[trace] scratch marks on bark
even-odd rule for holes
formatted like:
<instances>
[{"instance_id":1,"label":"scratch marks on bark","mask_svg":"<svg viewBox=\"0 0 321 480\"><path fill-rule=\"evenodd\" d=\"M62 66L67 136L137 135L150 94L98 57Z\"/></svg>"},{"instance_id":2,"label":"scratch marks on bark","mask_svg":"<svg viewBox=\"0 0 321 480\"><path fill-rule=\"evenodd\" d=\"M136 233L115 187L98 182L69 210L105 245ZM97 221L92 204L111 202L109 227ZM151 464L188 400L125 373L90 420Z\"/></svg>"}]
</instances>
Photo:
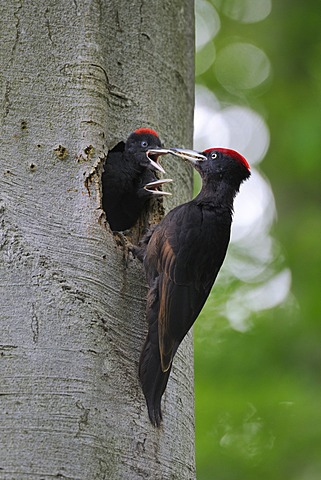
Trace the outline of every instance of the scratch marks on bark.
<instances>
[{"instance_id":1,"label":"scratch marks on bark","mask_svg":"<svg viewBox=\"0 0 321 480\"><path fill-rule=\"evenodd\" d=\"M129 107L134 104L134 100L127 94L121 91L117 86L113 85L109 85L108 88L108 93L107 100L109 104L109 105L113 105L123 107Z\"/></svg>"},{"instance_id":2,"label":"scratch marks on bark","mask_svg":"<svg viewBox=\"0 0 321 480\"><path fill-rule=\"evenodd\" d=\"M90 64L90 67L94 67L94 68L99 70L100 69L103 73L105 77L106 86L107 90L107 101L115 105L123 107L128 107L132 105L132 100L128 95L121 91L121 89L115 85L111 84L108 77L107 73L105 69L99 65L95 64Z\"/></svg>"},{"instance_id":3,"label":"scratch marks on bark","mask_svg":"<svg viewBox=\"0 0 321 480\"><path fill-rule=\"evenodd\" d=\"M35 309L35 305L34 302L31 306L31 328L33 337L33 341L34 343L38 343L39 335L39 320Z\"/></svg>"},{"instance_id":4,"label":"scratch marks on bark","mask_svg":"<svg viewBox=\"0 0 321 480\"><path fill-rule=\"evenodd\" d=\"M0 344L0 357L11 357L11 358L16 356L15 350L19 347L15 345L4 344Z\"/></svg>"},{"instance_id":5,"label":"scratch marks on bark","mask_svg":"<svg viewBox=\"0 0 321 480\"><path fill-rule=\"evenodd\" d=\"M71 78L74 82L83 84L87 89L91 90L100 95L107 100L108 104L118 106L125 108L132 106L134 102L133 98L123 91L116 85L110 83L106 70L100 65L88 62L72 63L65 64L61 71L65 75Z\"/></svg>"}]
</instances>

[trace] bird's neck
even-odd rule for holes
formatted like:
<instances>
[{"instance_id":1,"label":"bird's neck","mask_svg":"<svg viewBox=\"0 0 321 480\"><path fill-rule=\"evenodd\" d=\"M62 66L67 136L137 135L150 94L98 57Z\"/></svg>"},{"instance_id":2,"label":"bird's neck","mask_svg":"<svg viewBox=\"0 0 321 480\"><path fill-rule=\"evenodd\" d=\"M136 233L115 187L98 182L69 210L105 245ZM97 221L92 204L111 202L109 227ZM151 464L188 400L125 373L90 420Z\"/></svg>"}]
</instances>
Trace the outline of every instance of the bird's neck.
<instances>
[{"instance_id":1,"label":"bird's neck","mask_svg":"<svg viewBox=\"0 0 321 480\"><path fill-rule=\"evenodd\" d=\"M208 207L219 208L225 208L232 212L234 199L237 192L235 187L221 180L208 182L203 179L203 183L202 188L200 192L195 199L197 203Z\"/></svg>"},{"instance_id":2,"label":"bird's neck","mask_svg":"<svg viewBox=\"0 0 321 480\"><path fill-rule=\"evenodd\" d=\"M129 154L127 151L124 157L124 164L126 161L126 165L129 170L134 171L139 173L143 171L146 167L144 165L144 160L145 153L141 154L142 153L136 154Z\"/></svg>"}]
</instances>

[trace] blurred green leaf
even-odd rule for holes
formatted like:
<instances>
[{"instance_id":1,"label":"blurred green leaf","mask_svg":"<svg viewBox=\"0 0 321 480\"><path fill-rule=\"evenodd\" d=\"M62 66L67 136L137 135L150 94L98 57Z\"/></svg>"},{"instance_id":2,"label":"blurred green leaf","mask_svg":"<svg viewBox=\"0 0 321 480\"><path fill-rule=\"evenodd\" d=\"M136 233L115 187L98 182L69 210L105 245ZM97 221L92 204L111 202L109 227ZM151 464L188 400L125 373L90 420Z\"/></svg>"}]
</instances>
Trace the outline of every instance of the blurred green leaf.
<instances>
[{"instance_id":1,"label":"blurred green leaf","mask_svg":"<svg viewBox=\"0 0 321 480\"><path fill-rule=\"evenodd\" d=\"M278 211L278 220L271 232L281 244L282 263L292 271L292 294L286 303L274 308L254 313L249 320L249 329L244 332L234 331L222 313L225 302L242 283L236 279L224 282L224 270L195 326L195 356L197 463L198 480L285 480L318 480L321 476L321 346L321 299L320 295L321 235L321 191L320 187L321 167L320 155L321 147L321 59L320 2L315 0L305 3L297 0L273 2L271 14L263 21L245 24L229 17L245 18L240 3L213 0L212 4L220 15L220 30L213 42L218 53L233 41L253 44L264 51L272 66L272 76L262 89L249 90L246 94L224 89L215 76L215 63L196 78L197 82L210 88L221 102L249 106L264 115L271 132L270 148L261 166L271 182Z\"/></svg>"}]
</instances>

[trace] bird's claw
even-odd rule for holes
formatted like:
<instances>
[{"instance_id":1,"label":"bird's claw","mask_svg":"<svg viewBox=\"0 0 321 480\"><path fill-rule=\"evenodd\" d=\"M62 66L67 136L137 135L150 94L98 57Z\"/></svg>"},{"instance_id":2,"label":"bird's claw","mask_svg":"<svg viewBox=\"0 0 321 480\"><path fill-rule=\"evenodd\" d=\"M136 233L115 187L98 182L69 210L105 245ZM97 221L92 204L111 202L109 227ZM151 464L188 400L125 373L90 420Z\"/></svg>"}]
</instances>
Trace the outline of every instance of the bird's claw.
<instances>
[{"instance_id":1,"label":"bird's claw","mask_svg":"<svg viewBox=\"0 0 321 480\"><path fill-rule=\"evenodd\" d=\"M123 232L120 231L114 232L113 231L114 237L118 246L122 247L123 251L123 260L124 258L126 268L127 268L129 264L134 258L133 252L134 246L128 239L126 235L127 230Z\"/></svg>"},{"instance_id":2,"label":"bird's claw","mask_svg":"<svg viewBox=\"0 0 321 480\"><path fill-rule=\"evenodd\" d=\"M149 183L144 186L143 188L148 192L154 195L173 195L169 192L163 191L162 190L158 190L158 187L163 185L164 184L173 182L173 180L171 179L161 179Z\"/></svg>"}]
</instances>

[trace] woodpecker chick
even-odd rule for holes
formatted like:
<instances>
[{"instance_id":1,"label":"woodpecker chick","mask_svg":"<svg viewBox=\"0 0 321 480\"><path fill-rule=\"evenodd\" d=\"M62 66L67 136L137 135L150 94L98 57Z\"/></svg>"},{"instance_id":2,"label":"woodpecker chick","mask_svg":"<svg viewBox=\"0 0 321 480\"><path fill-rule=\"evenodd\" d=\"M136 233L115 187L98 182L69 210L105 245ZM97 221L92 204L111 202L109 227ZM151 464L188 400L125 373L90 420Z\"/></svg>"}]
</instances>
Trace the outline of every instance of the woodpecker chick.
<instances>
[{"instance_id":1,"label":"woodpecker chick","mask_svg":"<svg viewBox=\"0 0 321 480\"><path fill-rule=\"evenodd\" d=\"M170 179L158 179L155 172L160 171L164 173L164 170L158 162L158 157L169 152L162 148L161 142L156 132L148 128L139 128L129 135L126 143L121 142L117 147L109 152L104 168L102 179L102 205L105 212L108 223L113 231L123 231L131 228L137 221L144 209L150 207L152 198L168 194L159 189L163 184L173 181ZM153 153L148 156L147 151L153 149Z\"/></svg>"}]
</instances>

